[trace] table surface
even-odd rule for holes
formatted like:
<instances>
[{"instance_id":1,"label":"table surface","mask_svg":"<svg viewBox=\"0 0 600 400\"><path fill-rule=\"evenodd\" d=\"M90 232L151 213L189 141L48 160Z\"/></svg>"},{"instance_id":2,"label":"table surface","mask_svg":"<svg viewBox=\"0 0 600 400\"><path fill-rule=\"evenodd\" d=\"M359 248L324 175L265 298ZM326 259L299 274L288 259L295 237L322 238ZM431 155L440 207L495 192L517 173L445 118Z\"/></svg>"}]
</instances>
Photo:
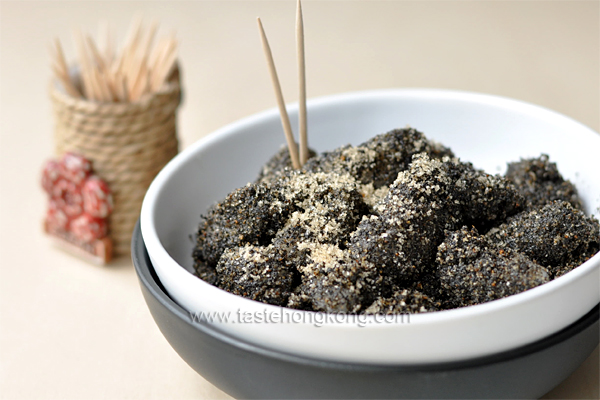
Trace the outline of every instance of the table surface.
<instances>
[{"instance_id":1,"label":"table surface","mask_svg":"<svg viewBox=\"0 0 600 400\"><path fill-rule=\"evenodd\" d=\"M178 116L178 130L182 149L225 124L276 105L259 40L255 18L260 15L270 41L287 102L297 102L294 32L295 2L220 1L154 2L4 2L0 3L0 188L0 398L116 399L223 398L229 397L196 374L172 349L156 327L143 300L131 261L125 257L106 267L90 265L53 247L40 228L47 202L39 184L41 166L53 153L53 118L47 89L50 76L48 45L57 36L64 45L68 60L75 57L70 33L75 26L95 34L100 19L109 20L122 40L136 10L148 20L158 18L163 35L175 30L179 41L185 99ZM391 87L444 88L495 94L535 103L568 115L598 131L600 127L600 9L598 1L426 1L304 1L308 97L342 92ZM582 366L544 398L599 398L598 348Z\"/></svg>"}]
</instances>

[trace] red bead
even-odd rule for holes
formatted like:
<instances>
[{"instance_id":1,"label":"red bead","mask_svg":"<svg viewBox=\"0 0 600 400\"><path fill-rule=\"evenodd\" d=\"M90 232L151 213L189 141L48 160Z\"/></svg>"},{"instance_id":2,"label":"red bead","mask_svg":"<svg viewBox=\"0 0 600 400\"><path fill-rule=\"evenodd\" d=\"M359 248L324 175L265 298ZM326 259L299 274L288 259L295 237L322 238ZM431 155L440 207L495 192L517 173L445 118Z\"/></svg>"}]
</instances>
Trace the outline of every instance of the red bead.
<instances>
[{"instance_id":1,"label":"red bead","mask_svg":"<svg viewBox=\"0 0 600 400\"><path fill-rule=\"evenodd\" d=\"M76 184L81 183L90 174L92 169L91 162L82 156L74 153L67 153L62 157L61 164L61 171L63 176L67 179Z\"/></svg>"},{"instance_id":2,"label":"red bead","mask_svg":"<svg viewBox=\"0 0 600 400\"><path fill-rule=\"evenodd\" d=\"M42 187L47 193L51 193L52 189L56 182L61 176L61 169L60 165L57 161L53 160L48 160L44 166L42 177Z\"/></svg>"},{"instance_id":3,"label":"red bead","mask_svg":"<svg viewBox=\"0 0 600 400\"><path fill-rule=\"evenodd\" d=\"M88 243L106 236L107 232L107 224L105 219L95 218L88 214L84 213L70 222L70 231L80 240Z\"/></svg>"},{"instance_id":4,"label":"red bead","mask_svg":"<svg viewBox=\"0 0 600 400\"><path fill-rule=\"evenodd\" d=\"M77 216L83 212L83 199L81 193L81 189L74 183L63 178L61 178L55 183L51 193L51 199L55 201L58 207L64 211L67 216L72 217Z\"/></svg>"},{"instance_id":5,"label":"red bead","mask_svg":"<svg viewBox=\"0 0 600 400\"><path fill-rule=\"evenodd\" d=\"M47 211L46 220L50 229L53 230L66 230L68 225L69 219L62 209L58 205L56 201L50 200L48 209Z\"/></svg>"},{"instance_id":6,"label":"red bead","mask_svg":"<svg viewBox=\"0 0 600 400\"><path fill-rule=\"evenodd\" d=\"M84 208L85 212L95 217L101 218L105 218L113 211L113 204L111 192L107 184L97 176L91 175L85 182L82 188L82 193Z\"/></svg>"}]
</instances>

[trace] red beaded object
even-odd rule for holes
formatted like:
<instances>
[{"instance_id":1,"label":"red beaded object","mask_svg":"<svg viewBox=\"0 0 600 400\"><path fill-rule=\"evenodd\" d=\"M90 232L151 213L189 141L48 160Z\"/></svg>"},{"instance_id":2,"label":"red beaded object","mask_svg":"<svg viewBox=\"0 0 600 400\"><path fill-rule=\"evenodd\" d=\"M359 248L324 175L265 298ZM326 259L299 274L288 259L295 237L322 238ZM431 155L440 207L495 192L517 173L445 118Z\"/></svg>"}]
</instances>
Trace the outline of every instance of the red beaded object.
<instances>
[{"instance_id":1,"label":"red beaded object","mask_svg":"<svg viewBox=\"0 0 600 400\"><path fill-rule=\"evenodd\" d=\"M42 176L42 187L48 193L49 203L44 223L44 231L55 238L60 246L80 256L97 263L104 264L111 260L112 254L112 242L108 234L108 218L113 209L113 204L111 192L107 184L97 176L93 174L92 163L82 156L74 153L66 153L60 161L50 160L44 166Z\"/></svg>"}]
</instances>

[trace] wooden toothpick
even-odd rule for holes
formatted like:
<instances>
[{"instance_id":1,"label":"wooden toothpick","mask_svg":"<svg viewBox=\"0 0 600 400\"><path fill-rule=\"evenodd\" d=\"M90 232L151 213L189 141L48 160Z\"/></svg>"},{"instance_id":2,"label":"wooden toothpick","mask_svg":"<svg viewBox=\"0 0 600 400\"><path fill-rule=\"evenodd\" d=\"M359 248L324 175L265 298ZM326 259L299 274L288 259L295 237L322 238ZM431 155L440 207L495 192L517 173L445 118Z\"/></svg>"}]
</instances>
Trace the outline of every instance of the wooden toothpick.
<instances>
[{"instance_id":1,"label":"wooden toothpick","mask_svg":"<svg viewBox=\"0 0 600 400\"><path fill-rule=\"evenodd\" d=\"M277 100L281 119L292 163L294 169L298 169L301 167L298 155L297 147L295 142L286 108L277 74L272 55L260 18L257 18L258 25L263 48L269 69L272 82Z\"/></svg>"},{"instance_id":2,"label":"wooden toothpick","mask_svg":"<svg viewBox=\"0 0 600 400\"><path fill-rule=\"evenodd\" d=\"M143 42L141 47L142 53L142 58L145 64L147 63L152 49L152 45L158 29L158 22L155 20L151 22L150 27Z\"/></svg>"},{"instance_id":3,"label":"wooden toothpick","mask_svg":"<svg viewBox=\"0 0 600 400\"><path fill-rule=\"evenodd\" d=\"M83 86L83 90L85 97L90 99L97 100L98 96L96 89L94 86L93 81L91 77L91 61L89 60L84 40L83 35L80 29L74 29L73 34L74 39L75 43L79 56L79 60L80 72L82 79Z\"/></svg>"},{"instance_id":4,"label":"wooden toothpick","mask_svg":"<svg viewBox=\"0 0 600 400\"><path fill-rule=\"evenodd\" d=\"M296 36L298 69L299 89L299 129L300 147L299 156L301 165L304 165L308 159L307 119L306 104L306 91L305 68L304 35L302 11L300 0L298 0L297 3Z\"/></svg>"},{"instance_id":5,"label":"wooden toothpick","mask_svg":"<svg viewBox=\"0 0 600 400\"><path fill-rule=\"evenodd\" d=\"M98 27L98 47L102 52L107 67L111 66L114 58L114 52L111 29L109 25L107 20L100 20Z\"/></svg>"},{"instance_id":6,"label":"wooden toothpick","mask_svg":"<svg viewBox=\"0 0 600 400\"><path fill-rule=\"evenodd\" d=\"M55 75L60 81L68 94L74 97L79 98L82 96L79 93L74 87L71 82L69 76L64 73L62 69L55 64L52 64L52 69Z\"/></svg>"},{"instance_id":7,"label":"wooden toothpick","mask_svg":"<svg viewBox=\"0 0 600 400\"><path fill-rule=\"evenodd\" d=\"M154 65L150 78L150 87L154 90L158 90L167 80L175 67L177 59L177 48L178 44L174 32L169 38L159 44L158 49L150 58L154 60L150 65Z\"/></svg>"},{"instance_id":8,"label":"wooden toothpick","mask_svg":"<svg viewBox=\"0 0 600 400\"><path fill-rule=\"evenodd\" d=\"M171 74L175 66L177 58L177 44L174 38L169 50L166 56L162 61L162 64L158 66L159 70L158 79L158 87L165 83Z\"/></svg>"},{"instance_id":9,"label":"wooden toothpick","mask_svg":"<svg viewBox=\"0 0 600 400\"><path fill-rule=\"evenodd\" d=\"M81 94L77 88L73 83L70 78L68 69L60 41L56 37L55 42L56 47L55 52L52 52L54 59L53 69L56 75L61 81L67 93L72 96L76 98L82 98Z\"/></svg>"},{"instance_id":10,"label":"wooden toothpick","mask_svg":"<svg viewBox=\"0 0 600 400\"><path fill-rule=\"evenodd\" d=\"M88 35L89 36L86 36L88 46L91 52L94 61L98 68L102 71L106 69L106 63L92 38Z\"/></svg>"}]
</instances>

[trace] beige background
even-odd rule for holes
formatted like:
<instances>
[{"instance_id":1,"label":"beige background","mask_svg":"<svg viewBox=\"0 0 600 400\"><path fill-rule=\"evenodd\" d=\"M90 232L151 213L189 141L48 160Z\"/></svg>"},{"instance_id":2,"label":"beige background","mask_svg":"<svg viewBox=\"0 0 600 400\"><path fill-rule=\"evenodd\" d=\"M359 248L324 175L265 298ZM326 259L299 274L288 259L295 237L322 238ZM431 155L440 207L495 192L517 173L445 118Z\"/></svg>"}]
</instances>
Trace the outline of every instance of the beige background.
<instances>
[{"instance_id":1,"label":"beige background","mask_svg":"<svg viewBox=\"0 0 600 400\"><path fill-rule=\"evenodd\" d=\"M287 102L297 101L294 37L295 2L216 1L160 2L4 2L0 2L0 235L0 395L4 398L118 399L227 398L225 394L201 378L179 358L159 332L144 304L130 260L123 259L108 267L92 266L55 249L41 232L41 220L45 210L45 199L38 182L43 161L52 156L52 116L47 90L50 73L47 45L56 36L64 43L69 60L74 56L70 30L77 25L95 34L99 19L108 19L123 39L132 14L139 9L147 19L158 18L165 34L175 29L179 38L185 97L178 119L182 148L231 121L276 105L258 39L255 16L261 16L271 42ZM535 103L562 112L598 131L600 127L600 10L598 1L467 1L423 2L401 1L304 1L309 97L356 90L393 87L437 87L498 94ZM574 374L549 394L547 398L599 398L598 349Z\"/></svg>"}]
</instances>

